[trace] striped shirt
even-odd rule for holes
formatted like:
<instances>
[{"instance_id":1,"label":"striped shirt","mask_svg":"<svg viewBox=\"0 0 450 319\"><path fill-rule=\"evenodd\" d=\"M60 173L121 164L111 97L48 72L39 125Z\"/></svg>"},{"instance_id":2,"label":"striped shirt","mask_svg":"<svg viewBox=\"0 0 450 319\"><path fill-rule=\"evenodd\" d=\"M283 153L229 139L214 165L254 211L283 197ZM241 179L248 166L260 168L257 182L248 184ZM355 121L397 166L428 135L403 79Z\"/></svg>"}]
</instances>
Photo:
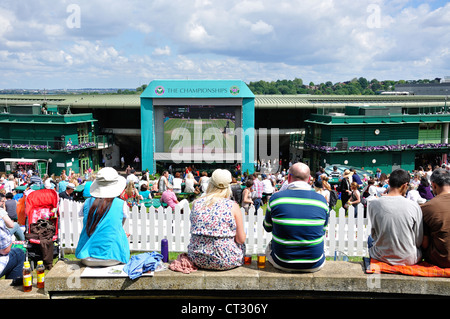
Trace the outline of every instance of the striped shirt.
<instances>
[{"instance_id":1,"label":"striped shirt","mask_svg":"<svg viewBox=\"0 0 450 319\"><path fill-rule=\"evenodd\" d=\"M262 198L263 190L264 185L263 185L262 181L261 181L257 178L252 181L254 181L253 188L256 193L256 198Z\"/></svg>"},{"instance_id":2,"label":"striped shirt","mask_svg":"<svg viewBox=\"0 0 450 319\"><path fill-rule=\"evenodd\" d=\"M6 226L2 217L8 214L1 207L0 210L2 210L0 218L0 249L4 249L8 248L11 244L12 242L12 238L10 233ZM9 259L9 254L5 254L7 255L0 255L0 274L1 274L8 263Z\"/></svg>"},{"instance_id":3,"label":"striped shirt","mask_svg":"<svg viewBox=\"0 0 450 319\"><path fill-rule=\"evenodd\" d=\"M272 232L272 250L271 254L274 261L279 265L285 268L294 269L308 269L320 267L325 260L324 246L325 236L325 228L328 223L328 213L329 209L325 198L312 190L298 189L289 189L275 193L271 197L267 208L263 227L268 232Z\"/></svg>"}]
</instances>

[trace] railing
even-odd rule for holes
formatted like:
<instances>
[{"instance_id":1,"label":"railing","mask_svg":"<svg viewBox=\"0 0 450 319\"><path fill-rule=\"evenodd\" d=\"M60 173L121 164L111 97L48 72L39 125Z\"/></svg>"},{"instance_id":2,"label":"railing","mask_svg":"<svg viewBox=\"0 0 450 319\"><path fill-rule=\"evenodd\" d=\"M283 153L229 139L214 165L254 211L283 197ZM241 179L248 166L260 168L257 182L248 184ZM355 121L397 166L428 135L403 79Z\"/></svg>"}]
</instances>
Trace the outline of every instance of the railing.
<instances>
[{"instance_id":1,"label":"railing","mask_svg":"<svg viewBox=\"0 0 450 319\"><path fill-rule=\"evenodd\" d=\"M318 144L312 144L306 141L304 142L305 147L324 152L359 152L394 151L412 150L429 149L437 149L450 148L450 143L430 143L420 144L416 142L409 144L399 144L400 140L396 140L398 143L389 144L389 142L394 140L388 140L383 142L382 141L377 145L370 145L373 143L365 142L367 143L360 142L361 145L356 146L354 141L352 142L337 142L339 143L333 142L334 143L325 142ZM327 146L329 145L335 145L333 146Z\"/></svg>"},{"instance_id":2,"label":"railing","mask_svg":"<svg viewBox=\"0 0 450 319\"><path fill-rule=\"evenodd\" d=\"M100 149L109 147L113 145L113 139L111 135L101 135L97 136L94 136L83 143L74 144L68 145L64 141L58 140L50 140L28 139L0 139L0 149L23 150L50 151L70 151L80 149L92 148L96 148Z\"/></svg>"},{"instance_id":3,"label":"railing","mask_svg":"<svg viewBox=\"0 0 450 319\"><path fill-rule=\"evenodd\" d=\"M418 139L390 139L388 140L362 140L356 141L352 140L348 140L348 147L356 146L357 147L385 146L399 145L418 144ZM328 142L324 142L317 138L306 138L304 143L315 145L329 147L339 147L343 141ZM428 143L432 143L435 141L427 141L421 140L424 144Z\"/></svg>"},{"instance_id":4,"label":"railing","mask_svg":"<svg viewBox=\"0 0 450 319\"><path fill-rule=\"evenodd\" d=\"M124 225L125 232L130 234L129 238L130 250L135 251L159 251L161 239L166 238L169 243L169 250L177 252L186 252L190 237L189 206L181 207L177 206L173 209L160 207L156 210L152 205L149 209L143 205L139 207L133 207ZM342 207L338 216L335 211L331 210L326 234L325 247L326 256L334 256L336 250L350 256L367 256L367 239L370 233L370 221L360 213L357 218L353 218L353 207L350 206L347 218ZM62 199L60 205L60 231L59 236L62 246L66 249L75 249L82 229L82 217L77 216L83 204L79 202ZM250 209L249 214L245 215L242 209L246 234L246 251L255 254L262 251L272 238L272 234L266 232L263 228L264 213L261 208L254 215L254 209ZM363 212L362 204L357 211Z\"/></svg>"}]
</instances>

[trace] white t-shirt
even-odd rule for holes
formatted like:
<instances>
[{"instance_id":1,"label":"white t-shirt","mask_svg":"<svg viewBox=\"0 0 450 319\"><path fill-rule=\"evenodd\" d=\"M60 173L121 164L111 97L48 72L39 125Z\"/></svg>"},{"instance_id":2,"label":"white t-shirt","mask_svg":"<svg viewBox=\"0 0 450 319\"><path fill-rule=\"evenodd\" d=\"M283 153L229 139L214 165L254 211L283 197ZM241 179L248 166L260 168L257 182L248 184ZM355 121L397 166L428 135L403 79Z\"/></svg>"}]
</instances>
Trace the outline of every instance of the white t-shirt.
<instances>
[{"instance_id":1,"label":"white t-shirt","mask_svg":"<svg viewBox=\"0 0 450 319\"><path fill-rule=\"evenodd\" d=\"M139 179L135 174L132 174L128 175L126 179L127 183L130 182L130 181L136 183L134 184L138 184L139 183Z\"/></svg>"},{"instance_id":2,"label":"white t-shirt","mask_svg":"<svg viewBox=\"0 0 450 319\"><path fill-rule=\"evenodd\" d=\"M182 182L183 180L180 178L174 178L173 181L173 189L176 190L181 190Z\"/></svg>"},{"instance_id":3,"label":"white t-shirt","mask_svg":"<svg viewBox=\"0 0 450 319\"><path fill-rule=\"evenodd\" d=\"M263 193L270 194L272 194L274 192L274 188L272 184L271 180L267 179L265 179L262 181L263 185Z\"/></svg>"},{"instance_id":4,"label":"white t-shirt","mask_svg":"<svg viewBox=\"0 0 450 319\"><path fill-rule=\"evenodd\" d=\"M209 177L205 176L201 177L201 188L202 192L206 192L207 186L208 188L209 181Z\"/></svg>"},{"instance_id":5,"label":"white t-shirt","mask_svg":"<svg viewBox=\"0 0 450 319\"><path fill-rule=\"evenodd\" d=\"M15 187L15 185L14 181L8 180L7 180L4 185L5 193L8 193L13 191Z\"/></svg>"}]
</instances>

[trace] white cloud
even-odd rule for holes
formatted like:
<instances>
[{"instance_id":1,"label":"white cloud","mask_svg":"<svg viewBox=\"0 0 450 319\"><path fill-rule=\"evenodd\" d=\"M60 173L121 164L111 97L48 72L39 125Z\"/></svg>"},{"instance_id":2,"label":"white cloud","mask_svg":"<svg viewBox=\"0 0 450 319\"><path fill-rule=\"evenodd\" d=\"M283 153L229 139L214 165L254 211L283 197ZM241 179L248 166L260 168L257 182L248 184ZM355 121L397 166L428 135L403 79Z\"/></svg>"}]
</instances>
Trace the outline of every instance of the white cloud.
<instances>
[{"instance_id":1,"label":"white cloud","mask_svg":"<svg viewBox=\"0 0 450 319\"><path fill-rule=\"evenodd\" d=\"M267 34L273 31L274 27L270 25L261 20L260 20L255 23L251 25L251 30L256 34L262 35Z\"/></svg>"},{"instance_id":2,"label":"white cloud","mask_svg":"<svg viewBox=\"0 0 450 319\"><path fill-rule=\"evenodd\" d=\"M169 56L171 55L171 51L170 47L166 45L165 47L161 48L157 48L153 51L153 55L156 56Z\"/></svg>"},{"instance_id":3,"label":"white cloud","mask_svg":"<svg viewBox=\"0 0 450 319\"><path fill-rule=\"evenodd\" d=\"M149 81L153 78L220 78L235 77L246 81L264 79L271 80L300 77L307 82L319 80L344 81L356 77L401 79L407 77L425 78L424 73L429 77L440 77L450 74L450 33L450 4L429 1L385 0L340 1L324 0L269 0L245 1L193 0L155 1L132 0L128 1L110 0L107 5L99 0L81 0L77 2L80 8L81 28L68 28L66 22L69 13L65 10L72 2L68 0L56 2L40 0L30 2L25 0L3 0L0 4L0 71L12 78L10 83L27 87L32 78L42 78L41 85L56 86L64 79L68 86L85 86L87 74L92 82L98 77L97 87L115 83L119 86L136 86L134 77L138 76Z\"/></svg>"},{"instance_id":4,"label":"white cloud","mask_svg":"<svg viewBox=\"0 0 450 319\"><path fill-rule=\"evenodd\" d=\"M192 22L188 27L188 32L189 40L195 43L205 43L210 37L204 27L196 22Z\"/></svg>"}]
</instances>

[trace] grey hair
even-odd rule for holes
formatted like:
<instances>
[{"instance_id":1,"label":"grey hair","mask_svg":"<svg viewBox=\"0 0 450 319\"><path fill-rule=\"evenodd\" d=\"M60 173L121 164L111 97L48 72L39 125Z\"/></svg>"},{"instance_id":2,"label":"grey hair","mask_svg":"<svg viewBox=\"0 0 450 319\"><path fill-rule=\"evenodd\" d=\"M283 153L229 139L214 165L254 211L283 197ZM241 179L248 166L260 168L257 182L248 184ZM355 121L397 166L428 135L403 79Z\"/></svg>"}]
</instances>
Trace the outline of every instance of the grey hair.
<instances>
[{"instance_id":1,"label":"grey hair","mask_svg":"<svg viewBox=\"0 0 450 319\"><path fill-rule=\"evenodd\" d=\"M430 182L434 182L436 184L440 187L445 186L450 186L450 172L444 169L440 168L436 169L435 169L430 177Z\"/></svg>"}]
</instances>

